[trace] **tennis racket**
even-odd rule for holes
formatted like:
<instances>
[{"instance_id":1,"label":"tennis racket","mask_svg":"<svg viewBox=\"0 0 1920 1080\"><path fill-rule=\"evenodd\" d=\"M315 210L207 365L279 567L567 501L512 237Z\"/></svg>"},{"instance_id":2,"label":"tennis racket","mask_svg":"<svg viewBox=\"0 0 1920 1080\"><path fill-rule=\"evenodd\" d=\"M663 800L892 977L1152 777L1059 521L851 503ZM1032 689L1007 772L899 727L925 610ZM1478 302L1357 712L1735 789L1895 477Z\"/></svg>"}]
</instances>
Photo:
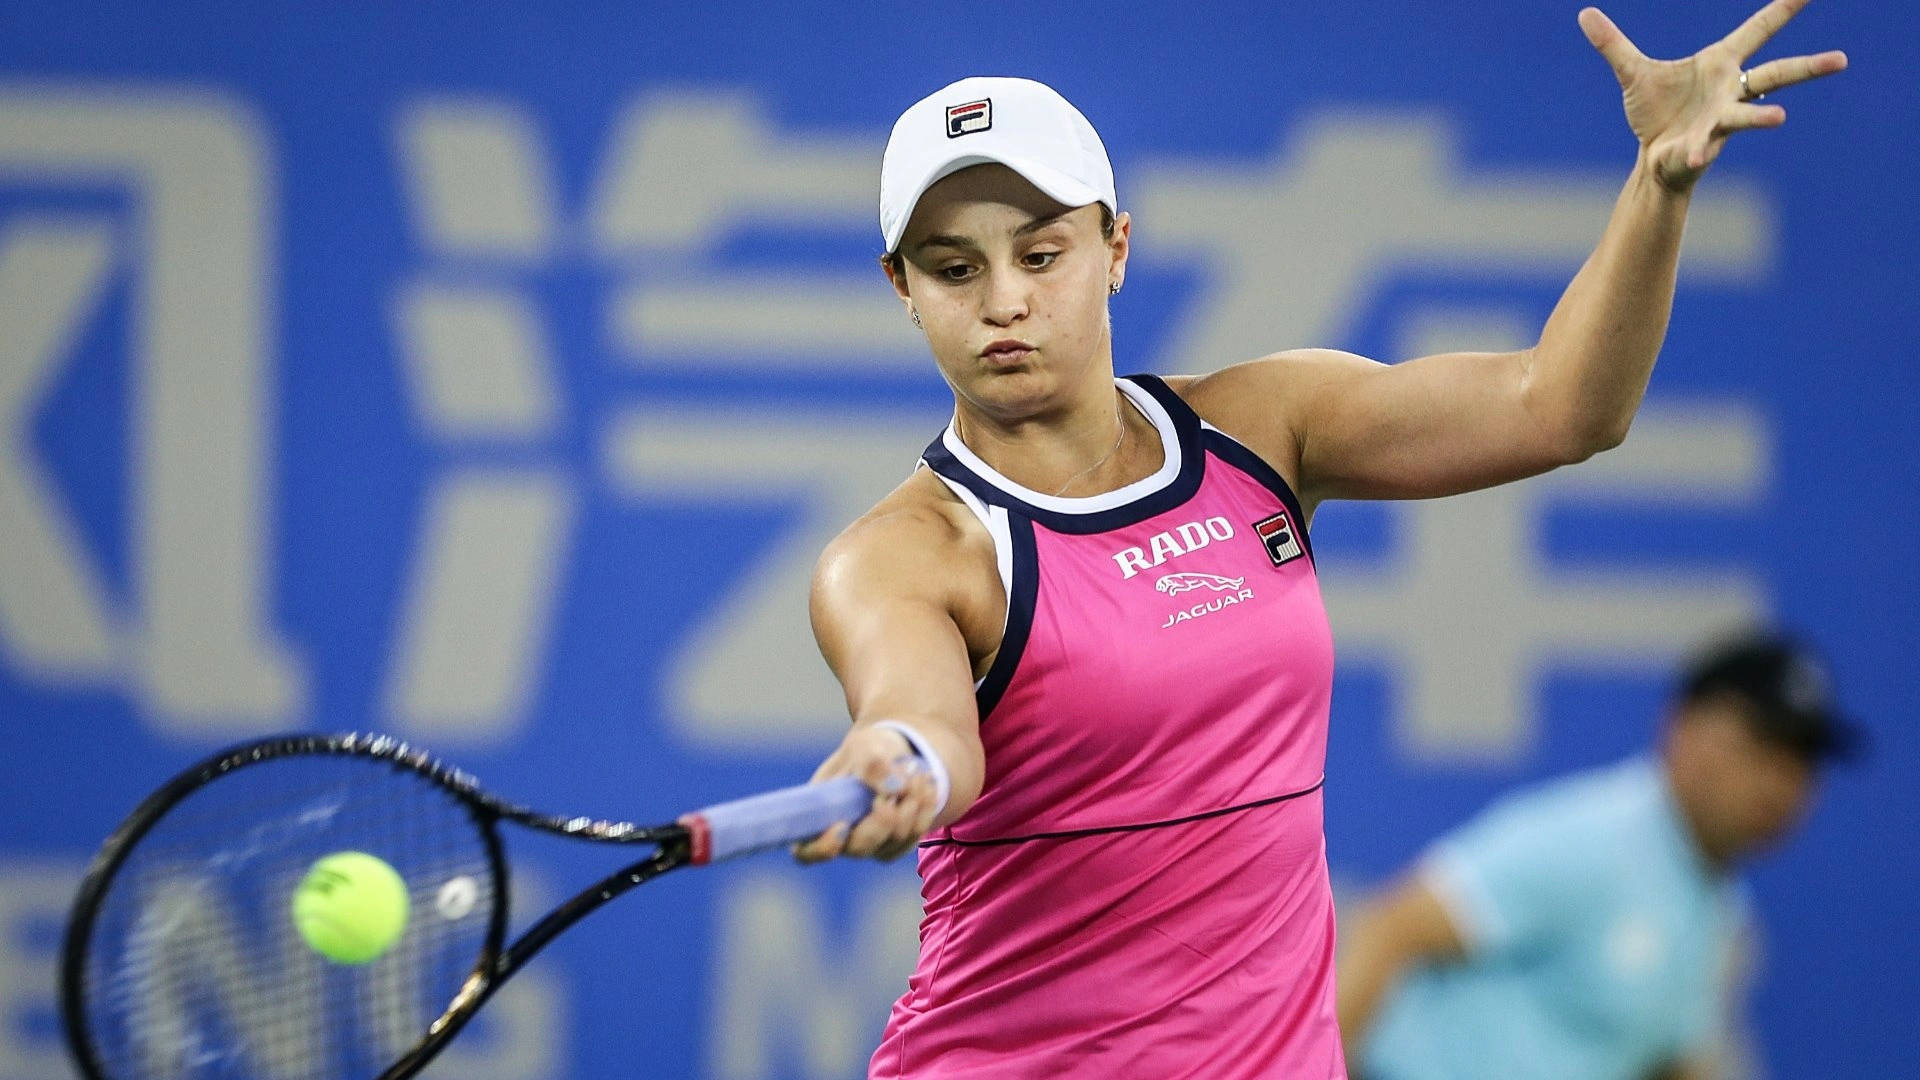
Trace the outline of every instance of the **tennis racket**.
<instances>
[{"instance_id":1,"label":"tennis racket","mask_svg":"<svg viewBox=\"0 0 1920 1080\"><path fill-rule=\"evenodd\" d=\"M390 736L288 735L236 746L189 768L149 796L102 846L80 888L64 941L60 991L64 1026L74 1058L87 1080L400 1080L424 1069L500 986L553 938L616 896L675 868L714 862L792 843L867 814L873 793L853 777L795 787L708 807L657 826L542 815L484 793L473 778ZM383 954L365 964L332 964L304 942L289 917L291 896L317 860L344 850L372 854L398 870L411 901L404 932ZM501 822L580 839L648 848L648 853L551 910L507 944L509 866Z\"/></svg>"}]
</instances>

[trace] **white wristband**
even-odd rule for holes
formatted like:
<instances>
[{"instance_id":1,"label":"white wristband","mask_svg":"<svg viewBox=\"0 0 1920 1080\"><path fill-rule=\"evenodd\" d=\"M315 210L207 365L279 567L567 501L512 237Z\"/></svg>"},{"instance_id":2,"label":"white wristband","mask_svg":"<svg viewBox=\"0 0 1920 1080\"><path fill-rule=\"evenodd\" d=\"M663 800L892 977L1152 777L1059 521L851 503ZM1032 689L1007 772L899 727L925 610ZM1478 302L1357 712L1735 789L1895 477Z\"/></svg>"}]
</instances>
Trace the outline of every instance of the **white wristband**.
<instances>
[{"instance_id":1,"label":"white wristband","mask_svg":"<svg viewBox=\"0 0 1920 1080\"><path fill-rule=\"evenodd\" d=\"M874 722L873 727L894 731L907 740L933 780L935 787L936 803L935 814L936 818L947 807L951 786L950 776L944 762L930 744L917 730L902 722L891 720Z\"/></svg>"}]
</instances>

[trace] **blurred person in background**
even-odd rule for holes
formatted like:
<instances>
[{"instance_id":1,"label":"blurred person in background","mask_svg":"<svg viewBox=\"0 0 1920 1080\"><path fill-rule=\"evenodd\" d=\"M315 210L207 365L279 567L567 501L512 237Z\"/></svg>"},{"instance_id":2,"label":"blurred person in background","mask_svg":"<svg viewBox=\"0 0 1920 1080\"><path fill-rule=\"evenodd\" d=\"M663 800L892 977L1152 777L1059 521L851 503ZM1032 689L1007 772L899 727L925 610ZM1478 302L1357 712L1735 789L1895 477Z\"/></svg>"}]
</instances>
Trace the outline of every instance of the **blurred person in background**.
<instances>
[{"instance_id":1,"label":"blurred person in background","mask_svg":"<svg viewBox=\"0 0 1920 1080\"><path fill-rule=\"evenodd\" d=\"M1815 793L1822 765L1857 748L1857 731L1835 714L1823 665L1789 638L1754 631L1708 651L1687 671L1669 708L1656 750L1609 767L1555 780L1507 796L1435 843L1400 883L1360 905L1343 928L1338 965L1339 1020L1356 1080L1529 1080L1700 1080L1725 1074L1718 1048L1751 930L1739 866L1783 841L1803 818Z\"/></svg>"}]
</instances>

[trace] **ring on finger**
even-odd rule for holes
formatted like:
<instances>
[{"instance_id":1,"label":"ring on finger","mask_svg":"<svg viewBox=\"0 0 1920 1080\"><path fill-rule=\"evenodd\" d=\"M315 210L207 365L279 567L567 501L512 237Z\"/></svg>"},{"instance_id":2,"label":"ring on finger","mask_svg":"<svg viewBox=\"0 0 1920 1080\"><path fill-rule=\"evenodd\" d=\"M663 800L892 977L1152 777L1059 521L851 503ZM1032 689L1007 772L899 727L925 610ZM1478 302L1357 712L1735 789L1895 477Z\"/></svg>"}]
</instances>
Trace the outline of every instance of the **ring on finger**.
<instances>
[{"instance_id":1,"label":"ring on finger","mask_svg":"<svg viewBox=\"0 0 1920 1080\"><path fill-rule=\"evenodd\" d=\"M1755 92L1751 87L1749 81L1749 71L1741 70L1739 79L1741 91L1741 100L1757 102L1764 99L1765 95L1763 92Z\"/></svg>"}]
</instances>

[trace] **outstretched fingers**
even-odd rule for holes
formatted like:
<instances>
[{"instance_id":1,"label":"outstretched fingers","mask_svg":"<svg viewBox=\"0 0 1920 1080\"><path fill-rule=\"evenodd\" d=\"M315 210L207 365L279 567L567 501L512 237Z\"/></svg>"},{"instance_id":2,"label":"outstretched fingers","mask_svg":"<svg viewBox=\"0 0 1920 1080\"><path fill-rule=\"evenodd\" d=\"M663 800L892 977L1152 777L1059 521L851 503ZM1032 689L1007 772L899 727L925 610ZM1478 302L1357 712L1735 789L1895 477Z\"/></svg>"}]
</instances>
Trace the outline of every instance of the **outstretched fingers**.
<instances>
[{"instance_id":1,"label":"outstretched fingers","mask_svg":"<svg viewBox=\"0 0 1920 1080\"><path fill-rule=\"evenodd\" d=\"M1778 105L1730 102L1723 105L1714 116L1713 122L1696 127L1684 142L1686 166L1691 169L1703 169L1715 159L1729 136L1740 131L1778 127L1786 121L1786 111Z\"/></svg>"},{"instance_id":2,"label":"outstretched fingers","mask_svg":"<svg viewBox=\"0 0 1920 1080\"><path fill-rule=\"evenodd\" d=\"M1647 58L1606 14L1594 7L1588 7L1579 12L1578 21L1589 42L1607 61L1624 87L1635 65L1646 62Z\"/></svg>"},{"instance_id":3,"label":"outstretched fingers","mask_svg":"<svg viewBox=\"0 0 1920 1080\"><path fill-rule=\"evenodd\" d=\"M1848 62L1845 52L1835 50L1816 54L1784 58L1761 64L1747 71L1747 87L1750 94L1757 96L1845 70Z\"/></svg>"},{"instance_id":4,"label":"outstretched fingers","mask_svg":"<svg viewBox=\"0 0 1920 1080\"><path fill-rule=\"evenodd\" d=\"M1717 117L1713 130L1713 137L1722 137L1738 131L1778 127L1786 121L1786 112L1781 106L1738 103L1727 106Z\"/></svg>"},{"instance_id":5,"label":"outstretched fingers","mask_svg":"<svg viewBox=\"0 0 1920 1080\"><path fill-rule=\"evenodd\" d=\"M1743 60L1754 53L1806 6L1809 0L1773 0L1751 16L1720 42Z\"/></svg>"}]
</instances>

